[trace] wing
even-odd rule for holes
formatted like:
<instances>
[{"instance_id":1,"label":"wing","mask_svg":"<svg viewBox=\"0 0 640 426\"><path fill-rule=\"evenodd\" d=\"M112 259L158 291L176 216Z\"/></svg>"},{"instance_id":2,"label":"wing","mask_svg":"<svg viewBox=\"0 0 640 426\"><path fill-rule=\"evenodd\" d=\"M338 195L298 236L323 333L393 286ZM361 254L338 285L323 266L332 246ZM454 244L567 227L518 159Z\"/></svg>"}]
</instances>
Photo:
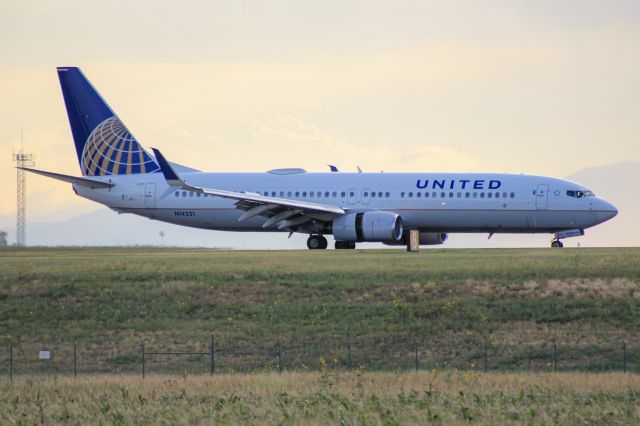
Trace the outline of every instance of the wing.
<instances>
[{"instance_id":1,"label":"wing","mask_svg":"<svg viewBox=\"0 0 640 426\"><path fill-rule=\"evenodd\" d=\"M261 227L266 228L275 226L279 229L294 230L313 221L326 222L331 221L336 217L346 213L342 208L329 205L260 195L255 193L249 193L207 188L191 185L179 176L159 150L152 148L159 165L168 184L172 186L178 186L191 191L236 200L235 207L244 211L238 220L243 221L258 216L267 218Z\"/></svg>"}]
</instances>

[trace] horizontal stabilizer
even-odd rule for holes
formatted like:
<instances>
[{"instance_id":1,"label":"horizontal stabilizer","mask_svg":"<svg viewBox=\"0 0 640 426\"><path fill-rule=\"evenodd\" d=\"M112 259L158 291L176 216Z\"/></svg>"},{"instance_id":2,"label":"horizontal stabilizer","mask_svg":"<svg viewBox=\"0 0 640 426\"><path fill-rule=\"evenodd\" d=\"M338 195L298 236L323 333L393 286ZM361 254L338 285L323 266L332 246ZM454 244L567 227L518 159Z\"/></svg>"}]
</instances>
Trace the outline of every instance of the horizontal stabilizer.
<instances>
[{"instance_id":1,"label":"horizontal stabilizer","mask_svg":"<svg viewBox=\"0 0 640 426\"><path fill-rule=\"evenodd\" d=\"M116 184L109 182L105 182L93 180L89 178L83 177L78 177L67 175L35 169L23 167L17 167L17 168L37 174L51 178L63 181L70 183L88 187L93 189L96 188L109 188L114 186Z\"/></svg>"}]
</instances>

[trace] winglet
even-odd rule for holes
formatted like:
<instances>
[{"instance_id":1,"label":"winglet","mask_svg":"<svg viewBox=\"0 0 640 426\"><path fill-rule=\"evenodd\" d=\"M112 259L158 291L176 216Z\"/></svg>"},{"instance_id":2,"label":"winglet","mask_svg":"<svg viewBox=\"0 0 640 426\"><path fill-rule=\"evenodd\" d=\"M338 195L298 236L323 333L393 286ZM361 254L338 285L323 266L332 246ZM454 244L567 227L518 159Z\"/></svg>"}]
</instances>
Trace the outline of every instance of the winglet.
<instances>
[{"instance_id":1,"label":"winglet","mask_svg":"<svg viewBox=\"0 0 640 426\"><path fill-rule=\"evenodd\" d=\"M339 171L337 167L334 165L328 165L330 169L331 172L337 172Z\"/></svg>"},{"instance_id":2,"label":"winglet","mask_svg":"<svg viewBox=\"0 0 640 426\"><path fill-rule=\"evenodd\" d=\"M182 186L183 182L181 178L177 174L169 163L161 153L160 151L153 147L152 149L167 183L171 186Z\"/></svg>"}]
</instances>

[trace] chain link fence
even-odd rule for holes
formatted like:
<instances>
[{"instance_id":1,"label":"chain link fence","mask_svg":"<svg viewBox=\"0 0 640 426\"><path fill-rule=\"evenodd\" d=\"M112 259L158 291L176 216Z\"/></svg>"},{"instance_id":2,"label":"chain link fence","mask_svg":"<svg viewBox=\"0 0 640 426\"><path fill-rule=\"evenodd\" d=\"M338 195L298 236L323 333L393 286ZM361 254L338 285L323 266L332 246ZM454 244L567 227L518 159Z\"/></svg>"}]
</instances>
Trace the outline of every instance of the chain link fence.
<instances>
[{"instance_id":1,"label":"chain link fence","mask_svg":"<svg viewBox=\"0 0 640 426\"><path fill-rule=\"evenodd\" d=\"M640 352L634 344L625 339L608 339L601 335L596 344L584 336L574 339L547 336L522 342L502 341L494 336L467 336L462 345L459 336L446 341L409 336L382 339L333 336L320 341L298 340L286 342L275 339L258 344L240 340L219 341L211 334L209 341L197 340L164 342L157 339L141 340L136 343L110 343L98 341L65 341L51 342L19 341L6 344L0 354L0 368L4 368L9 379L19 376L72 376L100 374L139 374L142 378L149 374L191 375L324 370L329 369L349 371L402 371L444 369L509 372L514 371L613 371L640 372Z\"/></svg>"}]
</instances>

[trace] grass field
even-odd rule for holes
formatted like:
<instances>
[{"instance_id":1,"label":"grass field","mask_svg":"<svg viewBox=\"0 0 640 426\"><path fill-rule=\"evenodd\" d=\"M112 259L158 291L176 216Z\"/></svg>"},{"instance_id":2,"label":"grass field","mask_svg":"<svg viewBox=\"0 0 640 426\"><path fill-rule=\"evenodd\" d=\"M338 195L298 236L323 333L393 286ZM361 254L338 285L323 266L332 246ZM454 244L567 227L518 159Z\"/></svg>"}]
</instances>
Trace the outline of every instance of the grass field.
<instances>
[{"instance_id":1,"label":"grass field","mask_svg":"<svg viewBox=\"0 0 640 426\"><path fill-rule=\"evenodd\" d=\"M237 374L214 377L182 377L151 376L143 382L139 377L115 376L99 376L80 379L35 380L20 378L12 386L5 382L0 384L0 424L199 424L359 424L363 425L448 424L474 423L479 424L636 424L640 421L640 376L620 373L558 373L518 374L437 372L403 373L336 373L325 371L313 373L260 374L250 375Z\"/></svg>"},{"instance_id":2,"label":"grass field","mask_svg":"<svg viewBox=\"0 0 640 426\"><path fill-rule=\"evenodd\" d=\"M596 371L622 369L622 339L627 341L629 370L640 371L640 249L590 249L424 250L417 254L399 250L226 252L209 250L129 248L82 249L0 249L0 370L7 367L9 341L14 345L14 370L17 374L32 373L55 374L72 372L73 341L77 342L79 373L138 372L142 341L147 351L208 351L211 333L215 334L218 351L274 351L279 340L284 350L283 362L286 370L304 371L321 369L321 361L330 367L345 368L348 359L347 344L352 341L352 363L355 369L396 371L414 368L416 341L421 369L482 369L486 336L489 369L550 371L552 360L552 338L557 339L558 369ZM147 357L147 370L151 373L207 373L209 362L207 355L187 357ZM217 371L262 371L276 368L275 357L219 357ZM48 364L36 361L37 349L52 348L55 358Z\"/></svg>"}]
</instances>

